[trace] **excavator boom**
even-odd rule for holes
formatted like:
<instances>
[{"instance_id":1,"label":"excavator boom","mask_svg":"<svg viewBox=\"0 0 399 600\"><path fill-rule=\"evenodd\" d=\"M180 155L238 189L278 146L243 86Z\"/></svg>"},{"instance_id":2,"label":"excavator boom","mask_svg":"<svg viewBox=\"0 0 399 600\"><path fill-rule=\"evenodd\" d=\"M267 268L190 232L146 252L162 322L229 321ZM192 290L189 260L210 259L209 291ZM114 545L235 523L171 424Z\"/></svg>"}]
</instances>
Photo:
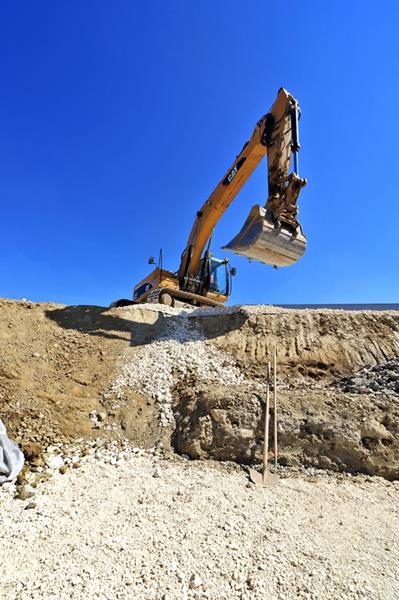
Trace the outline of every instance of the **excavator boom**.
<instances>
[{"instance_id":1,"label":"excavator boom","mask_svg":"<svg viewBox=\"0 0 399 600\"><path fill-rule=\"evenodd\" d=\"M297 172L298 168L299 134L298 128L299 108L295 99L282 88L270 113L264 118L265 135L261 143L265 143L267 151L269 196L265 207L253 206L247 219L238 235L223 248L255 260L275 266L288 266L299 260L306 250L307 240L297 219L297 201L301 188L306 184L306 180L300 178ZM294 153L294 171L289 173L292 155Z\"/></svg>"},{"instance_id":2,"label":"excavator boom","mask_svg":"<svg viewBox=\"0 0 399 600\"><path fill-rule=\"evenodd\" d=\"M198 212L183 253L178 273L181 289L190 289L190 284L197 276L203 250L216 224L242 187L264 157L268 155L268 177L269 195L265 207L254 205L240 233L224 248L270 265L283 266L293 264L302 256L306 248L306 238L297 219L297 201L300 190L307 182L297 175L297 154L299 150L298 129L299 108L296 99L282 87L269 113L258 122L250 138L226 174ZM295 172L289 172L293 152L295 157Z\"/></svg>"}]
</instances>

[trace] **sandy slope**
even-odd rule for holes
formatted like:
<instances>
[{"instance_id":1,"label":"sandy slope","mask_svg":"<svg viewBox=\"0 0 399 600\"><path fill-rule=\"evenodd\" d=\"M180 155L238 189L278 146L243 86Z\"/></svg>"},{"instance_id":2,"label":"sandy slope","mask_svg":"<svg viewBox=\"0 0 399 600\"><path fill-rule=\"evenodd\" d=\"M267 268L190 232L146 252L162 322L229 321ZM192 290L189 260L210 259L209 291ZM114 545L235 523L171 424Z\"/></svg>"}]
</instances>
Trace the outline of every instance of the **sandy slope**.
<instances>
[{"instance_id":1,"label":"sandy slope","mask_svg":"<svg viewBox=\"0 0 399 600\"><path fill-rule=\"evenodd\" d=\"M384 475L391 479L399 477L399 394L393 389L383 392L366 389L360 393L347 392L334 383L364 367L383 363L399 354L399 313L386 311L293 310L267 306L231 307L213 310L197 309L182 316L177 310L148 306L110 310L101 307L71 306L2 300L0 304L0 400L1 416L11 434L22 446L29 460L35 460L50 443L102 436L108 439L127 437L139 446L148 447L160 440L167 445L171 443L192 456L231 459L245 462L258 460L261 447L265 367L273 346L277 347L279 367L280 429L280 458L286 464L300 464Z\"/></svg>"}]
</instances>

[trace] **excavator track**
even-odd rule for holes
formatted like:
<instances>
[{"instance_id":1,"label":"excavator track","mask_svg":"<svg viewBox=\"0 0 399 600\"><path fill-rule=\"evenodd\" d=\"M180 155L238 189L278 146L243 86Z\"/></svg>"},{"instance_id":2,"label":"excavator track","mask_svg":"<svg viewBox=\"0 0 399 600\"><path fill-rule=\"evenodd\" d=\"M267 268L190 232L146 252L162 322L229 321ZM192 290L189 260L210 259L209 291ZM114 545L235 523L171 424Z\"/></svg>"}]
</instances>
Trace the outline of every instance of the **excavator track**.
<instances>
[{"instance_id":1,"label":"excavator track","mask_svg":"<svg viewBox=\"0 0 399 600\"><path fill-rule=\"evenodd\" d=\"M184 304L188 304L199 307L203 306L216 307L224 306L222 303L212 300L204 296L197 294L176 289L168 288L157 288L149 291L145 296L140 298L140 301L133 301L133 303L140 304L144 303L161 304L168 306L175 306L177 302Z\"/></svg>"}]
</instances>

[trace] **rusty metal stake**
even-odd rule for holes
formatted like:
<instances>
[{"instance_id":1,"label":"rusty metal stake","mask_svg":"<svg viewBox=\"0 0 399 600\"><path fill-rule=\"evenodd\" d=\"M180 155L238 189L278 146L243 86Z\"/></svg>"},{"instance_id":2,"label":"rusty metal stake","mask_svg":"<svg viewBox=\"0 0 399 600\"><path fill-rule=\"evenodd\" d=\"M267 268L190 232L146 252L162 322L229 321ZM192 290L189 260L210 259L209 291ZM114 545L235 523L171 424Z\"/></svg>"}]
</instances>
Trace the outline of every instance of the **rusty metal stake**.
<instances>
[{"instance_id":1,"label":"rusty metal stake","mask_svg":"<svg viewBox=\"0 0 399 600\"><path fill-rule=\"evenodd\" d=\"M270 366L270 362L268 362L267 367L267 376L266 399L265 413L264 426L264 435L263 458L263 465L262 478L264 484L267 477L268 469L268 458L269 436L269 431L270 409L270 375L271 371Z\"/></svg>"},{"instance_id":2,"label":"rusty metal stake","mask_svg":"<svg viewBox=\"0 0 399 600\"><path fill-rule=\"evenodd\" d=\"M271 369L270 362L268 362L267 367L266 403L265 404L264 431L263 459L262 474L254 469L249 469L249 474L251 481L257 485L265 487L271 487L277 485L279 478L277 474L270 474L268 467L269 432L270 410L270 391Z\"/></svg>"},{"instance_id":3,"label":"rusty metal stake","mask_svg":"<svg viewBox=\"0 0 399 600\"><path fill-rule=\"evenodd\" d=\"M278 454L277 423L277 356L276 347L274 347L273 356L273 379L274 377L273 386L273 399L274 421L274 464L277 469Z\"/></svg>"}]
</instances>

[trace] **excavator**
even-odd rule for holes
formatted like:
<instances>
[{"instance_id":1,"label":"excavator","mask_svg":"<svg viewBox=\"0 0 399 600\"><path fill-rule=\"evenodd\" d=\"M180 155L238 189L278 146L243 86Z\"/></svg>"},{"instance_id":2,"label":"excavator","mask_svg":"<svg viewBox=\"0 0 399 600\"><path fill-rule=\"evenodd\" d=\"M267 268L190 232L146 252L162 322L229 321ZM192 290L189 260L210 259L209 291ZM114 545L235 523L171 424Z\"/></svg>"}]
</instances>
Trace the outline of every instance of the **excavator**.
<instances>
[{"instance_id":1,"label":"excavator","mask_svg":"<svg viewBox=\"0 0 399 600\"><path fill-rule=\"evenodd\" d=\"M219 306L228 300L232 290L232 278L235 274L235 269L230 267L229 258L219 259L212 254L210 248L213 230L224 213L263 158L267 155L268 171L268 198L264 207L257 205L253 206L241 230L235 238L222 248L253 260L277 267L291 265L300 259L306 250L307 241L299 222L297 202L300 191L307 183L306 179L300 177L298 172L299 126L300 109L297 100L285 89L281 88L270 111L258 121L250 138L227 172L197 213L177 270L173 272L163 269L162 251L157 264L152 256L148 264L156 264L155 269L134 287L132 300L120 299L110 306L123 306L140 303L158 303L170 306ZM290 173L292 157L294 167Z\"/></svg>"}]
</instances>

